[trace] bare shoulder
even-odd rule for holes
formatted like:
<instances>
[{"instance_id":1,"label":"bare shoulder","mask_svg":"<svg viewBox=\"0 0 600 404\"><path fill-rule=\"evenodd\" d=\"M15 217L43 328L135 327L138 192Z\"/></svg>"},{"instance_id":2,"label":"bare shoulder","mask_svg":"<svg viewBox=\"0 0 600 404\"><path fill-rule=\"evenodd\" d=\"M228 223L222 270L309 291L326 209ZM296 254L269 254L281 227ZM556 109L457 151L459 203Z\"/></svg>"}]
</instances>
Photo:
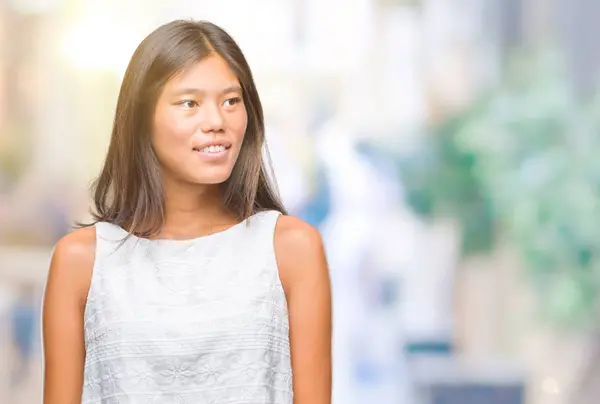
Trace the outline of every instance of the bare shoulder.
<instances>
[{"instance_id":1,"label":"bare shoulder","mask_svg":"<svg viewBox=\"0 0 600 404\"><path fill-rule=\"evenodd\" d=\"M285 289L288 290L295 284L305 279L315 277L320 277L328 273L325 254L321 233L311 225L293 216L284 216L279 217L275 230L274 244L275 252L281 279Z\"/></svg>"},{"instance_id":2,"label":"bare shoulder","mask_svg":"<svg viewBox=\"0 0 600 404\"><path fill-rule=\"evenodd\" d=\"M290 330L289 334L292 362L292 368L294 391L294 402L303 403L331 403L331 369L332 301L329 274L321 236L317 229L298 218L287 216L280 216L275 231L275 251L280 275L287 301Z\"/></svg>"},{"instance_id":3,"label":"bare shoulder","mask_svg":"<svg viewBox=\"0 0 600 404\"><path fill-rule=\"evenodd\" d=\"M286 259L293 258L291 259L299 258L308 254L319 254L323 253L323 244L321 236L318 230L311 225L294 216L281 216L277 223L275 231L275 248L278 258Z\"/></svg>"},{"instance_id":4,"label":"bare shoulder","mask_svg":"<svg viewBox=\"0 0 600 404\"><path fill-rule=\"evenodd\" d=\"M57 285L64 291L65 288L75 293L78 298L85 299L91 280L91 276L95 259L96 241L96 232L94 227L88 227L79 229L73 231L61 238L55 246L52 256L48 277L48 285Z\"/></svg>"},{"instance_id":5,"label":"bare shoulder","mask_svg":"<svg viewBox=\"0 0 600 404\"><path fill-rule=\"evenodd\" d=\"M44 403L79 403L81 399L83 381L85 352L84 332L84 316L86 300L89 289L95 256L96 232L94 226L76 230L64 236L55 246L46 283L42 313L42 334L44 361Z\"/></svg>"},{"instance_id":6,"label":"bare shoulder","mask_svg":"<svg viewBox=\"0 0 600 404\"><path fill-rule=\"evenodd\" d=\"M58 261L65 264L83 264L93 262L95 254L96 242L96 232L94 227L87 227L75 230L62 237L55 246L52 259L54 263Z\"/></svg>"}]
</instances>

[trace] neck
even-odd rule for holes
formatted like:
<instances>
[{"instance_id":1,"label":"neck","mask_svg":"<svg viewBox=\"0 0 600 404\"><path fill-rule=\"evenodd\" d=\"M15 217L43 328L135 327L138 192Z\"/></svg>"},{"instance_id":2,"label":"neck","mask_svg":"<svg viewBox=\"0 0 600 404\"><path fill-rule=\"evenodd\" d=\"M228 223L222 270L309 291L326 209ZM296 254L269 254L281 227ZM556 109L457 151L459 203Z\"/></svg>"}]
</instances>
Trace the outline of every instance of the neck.
<instances>
[{"instance_id":1,"label":"neck","mask_svg":"<svg viewBox=\"0 0 600 404\"><path fill-rule=\"evenodd\" d=\"M230 226L236 222L232 214L226 211L221 202L220 185L207 185L185 184L174 182L165 183L165 218L163 228L161 232L161 237L197 237Z\"/></svg>"}]
</instances>

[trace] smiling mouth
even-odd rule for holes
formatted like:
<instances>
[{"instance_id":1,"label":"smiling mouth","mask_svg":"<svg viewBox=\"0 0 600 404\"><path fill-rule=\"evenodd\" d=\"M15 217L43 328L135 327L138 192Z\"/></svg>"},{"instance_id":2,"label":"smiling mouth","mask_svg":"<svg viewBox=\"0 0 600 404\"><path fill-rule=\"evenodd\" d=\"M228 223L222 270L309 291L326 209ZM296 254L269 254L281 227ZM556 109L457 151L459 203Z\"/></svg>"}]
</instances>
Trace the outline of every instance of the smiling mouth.
<instances>
[{"instance_id":1,"label":"smiling mouth","mask_svg":"<svg viewBox=\"0 0 600 404\"><path fill-rule=\"evenodd\" d=\"M193 150L197 152L211 154L217 154L222 153L229 149L232 146L218 145L212 145L201 148L194 148Z\"/></svg>"}]
</instances>

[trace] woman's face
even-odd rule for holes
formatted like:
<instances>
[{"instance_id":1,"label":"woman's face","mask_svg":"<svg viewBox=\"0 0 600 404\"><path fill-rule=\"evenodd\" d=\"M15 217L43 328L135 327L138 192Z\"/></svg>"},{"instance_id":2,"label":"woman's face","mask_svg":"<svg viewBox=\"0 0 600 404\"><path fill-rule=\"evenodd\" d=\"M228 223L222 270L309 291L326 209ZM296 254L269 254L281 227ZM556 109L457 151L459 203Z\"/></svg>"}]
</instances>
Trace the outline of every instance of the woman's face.
<instances>
[{"instance_id":1,"label":"woman's face","mask_svg":"<svg viewBox=\"0 0 600 404\"><path fill-rule=\"evenodd\" d=\"M247 114L243 100L241 87L239 81L227 64L220 56L214 54L204 58L167 82L156 104L153 126L152 145L166 177L194 184L220 184L228 179L239 155L247 125Z\"/></svg>"}]
</instances>

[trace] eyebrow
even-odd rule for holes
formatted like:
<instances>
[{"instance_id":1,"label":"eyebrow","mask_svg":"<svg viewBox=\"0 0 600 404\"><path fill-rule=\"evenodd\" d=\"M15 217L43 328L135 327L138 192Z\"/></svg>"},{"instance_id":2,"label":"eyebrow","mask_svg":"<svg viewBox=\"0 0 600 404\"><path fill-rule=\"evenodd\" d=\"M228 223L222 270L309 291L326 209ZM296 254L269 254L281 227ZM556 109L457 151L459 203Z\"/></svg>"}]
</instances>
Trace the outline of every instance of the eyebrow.
<instances>
[{"instance_id":1,"label":"eyebrow","mask_svg":"<svg viewBox=\"0 0 600 404\"><path fill-rule=\"evenodd\" d=\"M206 91L197 88L193 88L183 88L179 89L173 93L173 96L179 96L187 94L191 94L204 95ZM242 94L242 90L241 86L237 85L232 85L224 89L219 93L222 95L230 93L238 93Z\"/></svg>"}]
</instances>

